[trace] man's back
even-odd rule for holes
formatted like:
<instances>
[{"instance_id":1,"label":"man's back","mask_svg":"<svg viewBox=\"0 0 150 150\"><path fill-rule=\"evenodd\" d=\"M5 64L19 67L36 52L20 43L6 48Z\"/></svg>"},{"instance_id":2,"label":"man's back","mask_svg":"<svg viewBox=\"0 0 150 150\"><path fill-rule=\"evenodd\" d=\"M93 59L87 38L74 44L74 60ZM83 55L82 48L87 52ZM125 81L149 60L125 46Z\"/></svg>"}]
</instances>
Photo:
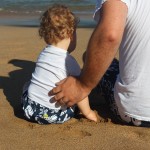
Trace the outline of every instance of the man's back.
<instances>
[{"instance_id":1,"label":"man's back","mask_svg":"<svg viewBox=\"0 0 150 150\"><path fill-rule=\"evenodd\" d=\"M149 68L150 64L150 29L149 31L150 23L150 1L144 0L123 0L128 3L128 14L127 18L126 25L122 42L120 46L119 52L120 74L116 83L115 88L115 97L117 104L125 114L140 120L146 120L150 121L150 117L149 113L150 107L150 97L149 93L150 89L150 78L149 80L150 70Z\"/></svg>"}]
</instances>

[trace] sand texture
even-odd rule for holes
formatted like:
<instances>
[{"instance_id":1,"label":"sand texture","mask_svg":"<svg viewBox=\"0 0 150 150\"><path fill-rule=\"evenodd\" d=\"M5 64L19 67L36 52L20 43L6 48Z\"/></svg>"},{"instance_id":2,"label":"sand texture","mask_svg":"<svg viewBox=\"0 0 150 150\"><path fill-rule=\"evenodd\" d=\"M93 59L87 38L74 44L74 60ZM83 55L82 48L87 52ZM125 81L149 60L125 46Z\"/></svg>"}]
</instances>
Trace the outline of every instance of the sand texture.
<instances>
[{"instance_id":1,"label":"sand texture","mask_svg":"<svg viewBox=\"0 0 150 150\"><path fill-rule=\"evenodd\" d=\"M58 125L39 125L35 123L30 122L25 119L21 110L20 104L20 100L22 89L23 84L30 79L38 54L45 45L45 43L39 38L38 33L38 28L26 27L12 27L0 26L0 150L53 150L51 149L58 150L150 150L150 132L149 128L144 128L122 125L118 123L112 118L112 114L110 113L103 99L99 96L91 97L91 104L93 109L97 110L100 117L100 122L98 123L91 122L81 116L76 119L72 119L66 123ZM73 54L82 67L82 55L86 47L89 38L91 34L93 29L87 28L80 28L77 30L78 40L78 45L75 52Z\"/></svg>"}]
</instances>

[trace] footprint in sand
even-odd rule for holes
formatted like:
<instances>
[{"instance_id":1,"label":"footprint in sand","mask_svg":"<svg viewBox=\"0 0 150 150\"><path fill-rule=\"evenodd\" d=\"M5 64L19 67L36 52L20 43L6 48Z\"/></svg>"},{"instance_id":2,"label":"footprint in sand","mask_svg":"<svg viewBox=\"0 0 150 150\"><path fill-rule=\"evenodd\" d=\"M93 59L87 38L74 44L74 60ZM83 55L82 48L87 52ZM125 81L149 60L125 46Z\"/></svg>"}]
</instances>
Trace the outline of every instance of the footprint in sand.
<instances>
[{"instance_id":1,"label":"footprint in sand","mask_svg":"<svg viewBox=\"0 0 150 150\"><path fill-rule=\"evenodd\" d=\"M87 136L92 136L92 134L86 131L72 128L71 126L67 126L62 129L63 135L65 135L65 137L76 138L83 138Z\"/></svg>"}]
</instances>

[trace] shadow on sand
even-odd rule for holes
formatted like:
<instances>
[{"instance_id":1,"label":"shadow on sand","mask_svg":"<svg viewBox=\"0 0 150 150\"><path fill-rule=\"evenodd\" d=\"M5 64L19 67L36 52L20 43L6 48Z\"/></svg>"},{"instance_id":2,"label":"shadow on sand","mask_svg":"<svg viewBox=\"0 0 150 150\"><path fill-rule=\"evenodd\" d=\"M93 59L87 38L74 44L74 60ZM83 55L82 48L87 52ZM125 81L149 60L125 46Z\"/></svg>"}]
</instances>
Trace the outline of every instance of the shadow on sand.
<instances>
[{"instance_id":1,"label":"shadow on sand","mask_svg":"<svg viewBox=\"0 0 150 150\"><path fill-rule=\"evenodd\" d=\"M8 62L10 64L12 64L17 67L21 67L17 70L16 70L9 72L9 76L0 76L0 88L3 89L4 94L6 97L11 106L13 107L15 116L19 118L24 118L23 113L21 107L21 103L20 103L22 91L22 88L25 82L29 81L31 77L31 75L33 71L35 66L35 62L25 60L13 59Z\"/></svg>"},{"instance_id":2,"label":"shadow on sand","mask_svg":"<svg viewBox=\"0 0 150 150\"><path fill-rule=\"evenodd\" d=\"M30 61L26 60L13 59L8 62L8 63L20 68L17 69L19 70L16 70L9 72L9 76L0 76L0 88L3 89L4 94L6 97L11 106L13 107L14 111L14 115L19 118L24 119L25 119L23 112L21 108L21 104L20 99L21 101L22 90L24 83L30 80L31 78L32 73L34 70L35 66L35 62ZM106 123L109 117L113 122L116 122L115 119L112 114L111 114L109 109L105 102L105 100L99 95L95 89L94 89L89 96L90 102L92 109L96 110L100 117L103 118Z\"/></svg>"}]
</instances>

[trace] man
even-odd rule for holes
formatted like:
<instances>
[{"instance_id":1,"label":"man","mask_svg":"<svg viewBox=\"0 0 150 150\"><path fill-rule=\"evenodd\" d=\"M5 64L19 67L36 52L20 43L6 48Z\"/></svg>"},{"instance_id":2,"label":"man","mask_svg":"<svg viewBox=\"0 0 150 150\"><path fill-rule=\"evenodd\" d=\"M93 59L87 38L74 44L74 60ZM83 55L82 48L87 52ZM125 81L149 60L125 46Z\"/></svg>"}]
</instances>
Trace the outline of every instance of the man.
<instances>
[{"instance_id":1,"label":"man","mask_svg":"<svg viewBox=\"0 0 150 150\"><path fill-rule=\"evenodd\" d=\"M144 0L97 0L97 8L94 16L98 23L92 35L88 45L85 63L83 67L83 70L78 78L70 77L58 84L58 86L48 93L51 95L56 94L55 97L56 100L61 103L66 103L66 105L71 106L86 97L91 91L95 86L100 87L105 94L106 98L110 99L112 108L122 120L128 123L138 126L150 126L150 80L149 76L150 72L149 65L150 67L150 32L149 28L150 24L150 13L149 9L150 5L150 1ZM117 51L119 48L119 69L117 69L116 61L111 64L112 61ZM113 80L119 71L119 74L115 82L114 89L113 88L114 81L112 81L110 81L113 73ZM116 73L114 76L114 72ZM108 70L109 65L110 67ZM115 70L114 65L116 68Z\"/></svg>"}]
</instances>

